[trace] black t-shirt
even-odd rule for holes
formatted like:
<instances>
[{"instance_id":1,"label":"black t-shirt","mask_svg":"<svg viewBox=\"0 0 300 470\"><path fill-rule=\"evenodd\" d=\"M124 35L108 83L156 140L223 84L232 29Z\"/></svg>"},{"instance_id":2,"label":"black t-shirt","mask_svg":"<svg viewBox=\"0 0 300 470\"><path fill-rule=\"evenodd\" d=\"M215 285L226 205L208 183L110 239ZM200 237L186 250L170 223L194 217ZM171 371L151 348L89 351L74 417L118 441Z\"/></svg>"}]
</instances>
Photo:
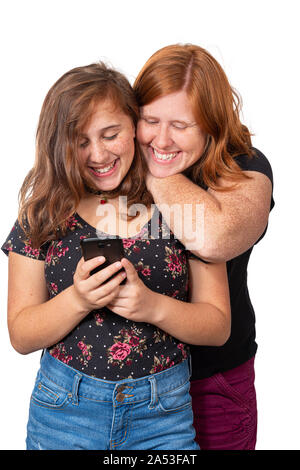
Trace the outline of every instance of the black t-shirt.
<instances>
[{"instance_id":1,"label":"black t-shirt","mask_svg":"<svg viewBox=\"0 0 300 470\"><path fill-rule=\"evenodd\" d=\"M247 268L249 260L253 247L237 257L227 262L227 269L230 293L232 322L231 325L231 335L228 341L221 347L205 346L191 346L192 362L192 380L202 379L224 371L229 370L242 364L255 355L257 348L255 326L255 317L254 310L249 295L247 283ZM235 158L235 160L243 171L257 171L266 175L271 180L273 188L273 176L270 164L266 157L258 149L253 149L257 155L250 159L247 155L241 155ZM274 207L274 201L272 195L270 210ZM262 239L265 234L265 230L255 244Z\"/></svg>"}]
</instances>

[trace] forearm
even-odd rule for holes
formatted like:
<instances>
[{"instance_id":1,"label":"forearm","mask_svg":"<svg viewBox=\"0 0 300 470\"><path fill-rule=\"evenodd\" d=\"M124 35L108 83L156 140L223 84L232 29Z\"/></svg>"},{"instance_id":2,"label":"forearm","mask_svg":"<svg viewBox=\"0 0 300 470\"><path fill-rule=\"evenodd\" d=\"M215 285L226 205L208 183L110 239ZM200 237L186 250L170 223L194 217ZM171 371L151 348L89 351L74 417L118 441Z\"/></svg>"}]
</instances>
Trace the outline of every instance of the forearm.
<instances>
[{"instance_id":1,"label":"forearm","mask_svg":"<svg viewBox=\"0 0 300 470\"><path fill-rule=\"evenodd\" d=\"M222 261L222 252L217 260L213 251L219 252L210 248L218 245L219 233L224 241L224 234L225 226L222 222L222 213L221 206L215 197L214 197L197 185L193 183L180 173L166 178L152 178L150 189L154 200L167 223L178 239L189 249L191 245L191 239L194 233L195 240L192 251L202 259L213 262L218 262Z\"/></svg>"},{"instance_id":2,"label":"forearm","mask_svg":"<svg viewBox=\"0 0 300 470\"><path fill-rule=\"evenodd\" d=\"M149 188L155 201L174 234L182 242L184 246L202 259L215 263L225 262L247 251L259 238L267 226L269 213L272 190L271 182L268 177L260 173L251 171L246 173L249 178L234 184L234 190L232 186L232 182L219 178L220 191L204 190L183 175L179 174L164 178L158 178L150 177L149 182ZM168 218L171 206L175 207L176 219L180 224L174 224L174 218ZM191 227L191 230L196 242L191 245L187 227ZM176 208L175 204L180 205L180 211Z\"/></svg>"},{"instance_id":3,"label":"forearm","mask_svg":"<svg viewBox=\"0 0 300 470\"><path fill-rule=\"evenodd\" d=\"M160 297L156 299L157 306L155 316L155 325L165 332L186 343L195 345L212 346L221 346L226 342L230 335L231 326L230 317L230 312L223 312L215 306L211 304L202 302L194 303L188 303L160 294L154 294Z\"/></svg>"},{"instance_id":4,"label":"forearm","mask_svg":"<svg viewBox=\"0 0 300 470\"><path fill-rule=\"evenodd\" d=\"M77 301L73 285L53 298L41 304L29 306L21 310L16 316L13 322L9 327L10 338L13 346L20 354L27 354L34 351L45 348L57 343L76 327L79 322L86 316L88 312L82 310Z\"/></svg>"}]
</instances>

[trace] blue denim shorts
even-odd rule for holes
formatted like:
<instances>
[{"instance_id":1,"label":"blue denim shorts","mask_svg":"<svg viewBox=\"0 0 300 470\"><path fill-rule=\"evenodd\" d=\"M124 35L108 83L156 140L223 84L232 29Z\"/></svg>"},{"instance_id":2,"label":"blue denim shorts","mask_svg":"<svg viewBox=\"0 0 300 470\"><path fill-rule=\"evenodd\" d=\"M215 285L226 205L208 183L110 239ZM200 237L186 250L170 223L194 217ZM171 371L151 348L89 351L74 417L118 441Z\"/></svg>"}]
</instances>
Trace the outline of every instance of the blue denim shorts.
<instances>
[{"instance_id":1,"label":"blue denim shorts","mask_svg":"<svg viewBox=\"0 0 300 470\"><path fill-rule=\"evenodd\" d=\"M28 450L170 450L196 450L200 447L194 440L195 434L190 392L190 370L188 360L161 372L138 379L126 379L116 382L97 379L82 373L54 358L46 351L43 355L31 398L26 442Z\"/></svg>"}]
</instances>

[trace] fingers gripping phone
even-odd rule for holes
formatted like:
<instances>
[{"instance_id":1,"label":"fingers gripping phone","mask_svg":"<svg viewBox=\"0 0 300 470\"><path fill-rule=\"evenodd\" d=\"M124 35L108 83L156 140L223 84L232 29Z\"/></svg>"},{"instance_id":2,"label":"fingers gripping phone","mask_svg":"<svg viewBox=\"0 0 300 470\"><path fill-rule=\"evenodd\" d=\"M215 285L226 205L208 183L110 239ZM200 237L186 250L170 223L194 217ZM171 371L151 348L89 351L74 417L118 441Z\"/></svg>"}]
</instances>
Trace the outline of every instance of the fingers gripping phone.
<instances>
[{"instance_id":1,"label":"fingers gripping phone","mask_svg":"<svg viewBox=\"0 0 300 470\"><path fill-rule=\"evenodd\" d=\"M105 258L105 262L91 271L90 274L91 275L103 269L111 264L121 260L125 256L124 251L123 244L121 239L109 239L89 238L85 238L80 241L81 248L83 256L86 261L95 257L104 256ZM106 282L112 279L116 274L108 278ZM118 271L118 273L124 271L125 273L124 267ZM120 284L123 285L126 281L126 277Z\"/></svg>"}]
</instances>

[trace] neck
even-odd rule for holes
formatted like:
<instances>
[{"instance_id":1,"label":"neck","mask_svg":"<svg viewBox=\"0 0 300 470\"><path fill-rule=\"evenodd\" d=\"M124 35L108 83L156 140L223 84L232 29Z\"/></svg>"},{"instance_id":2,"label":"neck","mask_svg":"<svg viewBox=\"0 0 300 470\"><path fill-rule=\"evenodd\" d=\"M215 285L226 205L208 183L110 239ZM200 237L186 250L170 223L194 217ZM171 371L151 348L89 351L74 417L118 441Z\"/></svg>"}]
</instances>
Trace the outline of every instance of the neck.
<instances>
[{"instance_id":1,"label":"neck","mask_svg":"<svg viewBox=\"0 0 300 470\"><path fill-rule=\"evenodd\" d=\"M100 190L97 190L88 186L86 183L84 186L85 187L85 191L87 194L100 195L104 195L104 192Z\"/></svg>"}]
</instances>

